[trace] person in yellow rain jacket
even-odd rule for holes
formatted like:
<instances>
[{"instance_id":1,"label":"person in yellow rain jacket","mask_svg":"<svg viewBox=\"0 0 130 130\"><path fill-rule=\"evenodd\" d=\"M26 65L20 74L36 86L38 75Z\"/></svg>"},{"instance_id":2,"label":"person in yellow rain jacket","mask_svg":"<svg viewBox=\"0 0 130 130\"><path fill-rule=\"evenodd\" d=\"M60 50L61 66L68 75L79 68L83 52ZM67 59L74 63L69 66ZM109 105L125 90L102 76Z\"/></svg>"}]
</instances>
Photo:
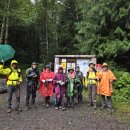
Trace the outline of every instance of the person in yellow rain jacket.
<instances>
[{"instance_id":1,"label":"person in yellow rain jacket","mask_svg":"<svg viewBox=\"0 0 130 130\"><path fill-rule=\"evenodd\" d=\"M88 107L93 106L94 109L96 109L96 98L97 88L96 73L97 72L95 68L94 69L95 64L91 62L89 64L89 68L87 72L87 76L88 86L87 85L88 89L88 96L89 102Z\"/></svg>"},{"instance_id":2,"label":"person in yellow rain jacket","mask_svg":"<svg viewBox=\"0 0 130 130\"><path fill-rule=\"evenodd\" d=\"M115 79L116 81L116 78L112 72L113 71L109 70L109 68L107 64L105 63L104 62L102 66L102 70L99 74L98 72L99 83L98 90L98 94L102 95L101 96L101 110L104 109L105 105L105 96L107 99L107 103L108 111L114 111L112 108L112 102L111 97L113 92L112 88L112 84Z\"/></svg>"},{"instance_id":3,"label":"person in yellow rain jacket","mask_svg":"<svg viewBox=\"0 0 130 130\"><path fill-rule=\"evenodd\" d=\"M15 110L19 113L20 96L20 85L22 81L22 78L21 71L18 67L18 62L16 60L12 60L10 68L8 68L4 69L3 65L0 65L0 75L6 75L7 77L7 90L8 94L7 109L8 107L7 112L10 113L12 112L11 106L12 107L11 101L12 103L12 96L14 92L16 96L16 103Z\"/></svg>"}]
</instances>

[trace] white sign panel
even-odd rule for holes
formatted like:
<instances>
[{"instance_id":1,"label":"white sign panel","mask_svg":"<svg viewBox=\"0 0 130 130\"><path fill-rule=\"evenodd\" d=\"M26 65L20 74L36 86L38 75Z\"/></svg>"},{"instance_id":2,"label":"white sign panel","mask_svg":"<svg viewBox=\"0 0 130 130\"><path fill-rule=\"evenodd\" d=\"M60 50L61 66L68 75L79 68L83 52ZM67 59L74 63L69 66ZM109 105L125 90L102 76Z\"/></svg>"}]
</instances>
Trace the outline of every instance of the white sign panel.
<instances>
[{"instance_id":1,"label":"white sign panel","mask_svg":"<svg viewBox=\"0 0 130 130\"><path fill-rule=\"evenodd\" d=\"M81 73L82 72L84 77L86 77L87 71L89 67L88 64L89 66L90 60L91 59L77 59L77 66L81 67L80 68Z\"/></svg>"}]
</instances>

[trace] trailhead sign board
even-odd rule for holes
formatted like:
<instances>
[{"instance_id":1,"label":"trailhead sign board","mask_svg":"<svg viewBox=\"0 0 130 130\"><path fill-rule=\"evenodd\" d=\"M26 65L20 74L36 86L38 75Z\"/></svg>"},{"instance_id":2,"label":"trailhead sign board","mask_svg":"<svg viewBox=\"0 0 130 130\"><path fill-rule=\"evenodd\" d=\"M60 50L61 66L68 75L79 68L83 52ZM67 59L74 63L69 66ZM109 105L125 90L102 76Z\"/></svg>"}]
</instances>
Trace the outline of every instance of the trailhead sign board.
<instances>
[{"instance_id":1,"label":"trailhead sign board","mask_svg":"<svg viewBox=\"0 0 130 130\"><path fill-rule=\"evenodd\" d=\"M94 55L55 55L55 59L54 68L55 74L58 70L58 67L61 66L63 67L64 71L64 73L68 73L68 69L70 68L74 68L75 70L76 66L78 66L80 67L80 71L82 71L84 76L85 77L89 66L88 66L90 62L92 62L96 64L96 56Z\"/></svg>"}]
</instances>

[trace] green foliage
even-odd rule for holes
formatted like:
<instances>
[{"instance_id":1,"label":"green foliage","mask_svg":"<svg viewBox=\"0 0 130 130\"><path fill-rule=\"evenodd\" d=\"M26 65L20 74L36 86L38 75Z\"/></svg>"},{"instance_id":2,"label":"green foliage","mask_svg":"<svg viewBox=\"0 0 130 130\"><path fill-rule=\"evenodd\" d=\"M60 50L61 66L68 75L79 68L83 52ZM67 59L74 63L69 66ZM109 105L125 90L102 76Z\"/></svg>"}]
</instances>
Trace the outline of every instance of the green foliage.
<instances>
[{"instance_id":1,"label":"green foliage","mask_svg":"<svg viewBox=\"0 0 130 130\"><path fill-rule=\"evenodd\" d=\"M114 94L113 95L113 99L117 102L129 102L130 104L130 85L129 87L123 88L122 88L119 90L115 90Z\"/></svg>"},{"instance_id":2,"label":"green foliage","mask_svg":"<svg viewBox=\"0 0 130 130\"><path fill-rule=\"evenodd\" d=\"M130 74L126 72L124 73L123 74L120 78L119 76L119 78L115 85L115 89L129 88L130 88Z\"/></svg>"},{"instance_id":3,"label":"green foliage","mask_svg":"<svg viewBox=\"0 0 130 130\"><path fill-rule=\"evenodd\" d=\"M41 63L42 64L39 64L38 68L41 74L41 71L42 73L44 66L45 68L45 65Z\"/></svg>"},{"instance_id":4,"label":"green foliage","mask_svg":"<svg viewBox=\"0 0 130 130\"><path fill-rule=\"evenodd\" d=\"M122 0L109 0L111 1L105 0L101 0L97 1L93 0L85 0L81 5L81 9L83 16L83 20L82 20L75 25L77 25L78 35L76 35L76 38L79 42L78 47L82 53L87 54L95 54L99 57L105 58L110 60L112 58L125 53L129 51L130 47L130 41L129 43L130 37L129 32L129 28L130 14L129 16L130 8L130 2L127 0L126 1Z\"/></svg>"},{"instance_id":5,"label":"green foliage","mask_svg":"<svg viewBox=\"0 0 130 130\"><path fill-rule=\"evenodd\" d=\"M75 39L75 34L77 33L75 23L76 22L78 21L76 7L76 0L65 0L62 4L63 7L61 11L59 16L58 33L59 49L59 54L76 54L77 52L77 48L76 50L75 44L77 44L77 41ZM73 50L72 52L72 48L73 46Z\"/></svg>"},{"instance_id":6,"label":"green foliage","mask_svg":"<svg viewBox=\"0 0 130 130\"><path fill-rule=\"evenodd\" d=\"M115 89L113 96L114 100L120 102L129 102L130 100L130 74L128 72L118 71L114 71L115 74L117 78L116 84L115 82L114 87L114 91Z\"/></svg>"}]
</instances>

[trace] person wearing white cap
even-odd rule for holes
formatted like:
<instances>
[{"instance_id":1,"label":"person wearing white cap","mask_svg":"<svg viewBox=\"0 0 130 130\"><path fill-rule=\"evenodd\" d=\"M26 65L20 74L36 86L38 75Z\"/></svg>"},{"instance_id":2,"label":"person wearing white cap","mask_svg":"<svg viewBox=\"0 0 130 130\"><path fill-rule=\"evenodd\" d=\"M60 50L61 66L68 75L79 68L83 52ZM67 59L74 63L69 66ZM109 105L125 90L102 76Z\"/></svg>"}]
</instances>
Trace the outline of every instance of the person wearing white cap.
<instances>
[{"instance_id":1,"label":"person wearing white cap","mask_svg":"<svg viewBox=\"0 0 130 130\"><path fill-rule=\"evenodd\" d=\"M96 98L97 88L96 73L97 72L95 68L94 69L95 65L93 62L90 62L89 64L89 68L87 72L87 73L88 87L87 85L88 89L88 98L89 102L88 107L93 106L94 109L96 109Z\"/></svg>"}]
</instances>

